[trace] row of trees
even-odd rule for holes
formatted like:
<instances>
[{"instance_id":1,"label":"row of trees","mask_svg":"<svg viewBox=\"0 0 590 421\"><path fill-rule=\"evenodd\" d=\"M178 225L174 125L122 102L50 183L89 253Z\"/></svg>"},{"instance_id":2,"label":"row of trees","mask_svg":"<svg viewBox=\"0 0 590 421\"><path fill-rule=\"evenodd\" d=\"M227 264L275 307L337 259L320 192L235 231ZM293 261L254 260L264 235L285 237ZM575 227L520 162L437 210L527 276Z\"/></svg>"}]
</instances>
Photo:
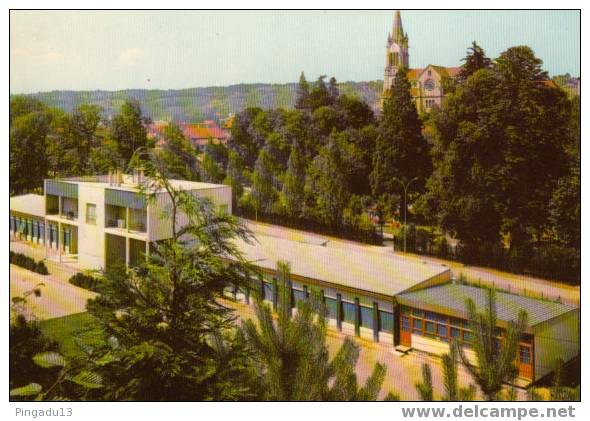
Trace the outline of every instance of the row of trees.
<instances>
[{"instance_id":1,"label":"row of trees","mask_svg":"<svg viewBox=\"0 0 590 421\"><path fill-rule=\"evenodd\" d=\"M538 57L526 46L510 48L492 61L476 43L470 48L458 78L442 80L447 94L444 106L420 117L417 113L406 72L399 70L378 118L364 101L340 93L335 78L326 83L323 76L311 85L301 74L295 110L248 108L235 117L228 146L210 143L203 154L198 154L175 124L165 128L160 153L178 177L229 184L233 188L234 208L238 214L292 226L335 234L373 243L382 241L374 225L402 219L407 210L412 222L434 228L427 231L439 233L414 251L428 251L474 263L578 283L580 278L580 97L570 98L550 81ZM146 122L136 101L127 101L111 120L102 120L98 106L82 105L69 114L49 109L30 97L14 97L10 109L10 189L13 194L39 189L44 177L103 173L115 166L124 168L137 148L154 148L146 136ZM406 210L403 186L412 181ZM459 243L451 250L446 246L451 237Z\"/></svg>"},{"instance_id":2,"label":"row of trees","mask_svg":"<svg viewBox=\"0 0 590 421\"><path fill-rule=\"evenodd\" d=\"M321 76L311 89L302 73L295 110L274 110L248 109L238 115L232 130L225 182L234 186L235 207L248 216L318 230L322 229L343 235L360 232L357 239L375 241L375 230L368 213L382 225L409 212L413 222L433 227L442 234L421 249L440 250L443 257L450 255L448 247L438 247L452 237L460 243L453 255L465 261L579 283L580 239L580 118L579 97L570 98L550 80L540 61L527 46L509 48L494 60L489 59L481 47L473 43L458 78L442 80L447 96L443 107L421 116L417 113L406 71L397 72L391 91L384 101L382 115L377 119L369 107L360 100L339 94L334 78L327 87ZM404 186L413 180L408 196L409 209L404 209Z\"/></svg>"},{"instance_id":3,"label":"row of trees","mask_svg":"<svg viewBox=\"0 0 590 421\"><path fill-rule=\"evenodd\" d=\"M43 337L35 321L28 321L21 315L27 297L13 299L13 321L11 327L11 395L13 399L182 401L219 400L299 400L303 401L400 399L396 393L380 391L387 374L385 365L377 363L364 383L359 382L356 372L360 349L352 340L346 339L331 359L326 342L326 310L318 292L312 290L309 299L293 302L290 286L290 268L287 262L278 262L279 294L276 318L267 304L263 304L251 282L257 275L253 267L243 259L232 240L238 238L252 242L251 234L231 215L215 211L210 202L174 189L170 184L167 163L152 151L142 151L134 162L146 170L152 183L146 189L163 189L169 194L171 221L177 211L187 215L188 224L179 228L173 221L173 238L156 244L144 266L130 270L115 266L105 274L98 296L88 302L87 308L97 324L98 337L89 342L77 342L84 354L75 358L67 358L58 353L57 346ZM500 344L497 340L494 292L490 290L488 306L481 314L471 301L467 303L477 364L473 366L457 343L452 345L450 354L443 357L444 385L443 399L452 401L476 399L475 385L463 387L458 380L458 361L463 362L485 398L491 400L511 398L503 392L505 382L513 380L517 372L515 364L519 340L526 325L526 313L506 329ZM236 315L227 305L225 290L249 289L256 298L256 319L236 324ZM423 381L416 386L422 400L435 400L429 366L423 367ZM573 396L568 389L560 387L560 397ZM30 294L40 295L41 285Z\"/></svg>"}]
</instances>

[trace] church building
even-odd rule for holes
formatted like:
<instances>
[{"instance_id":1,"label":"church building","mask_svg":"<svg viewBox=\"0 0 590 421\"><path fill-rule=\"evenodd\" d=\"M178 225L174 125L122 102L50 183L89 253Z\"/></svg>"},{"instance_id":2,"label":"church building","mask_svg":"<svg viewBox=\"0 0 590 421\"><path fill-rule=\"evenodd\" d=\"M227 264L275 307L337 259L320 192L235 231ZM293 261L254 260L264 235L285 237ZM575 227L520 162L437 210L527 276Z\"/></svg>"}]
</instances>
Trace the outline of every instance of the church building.
<instances>
[{"instance_id":1,"label":"church building","mask_svg":"<svg viewBox=\"0 0 590 421\"><path fill-rule=\"evenodd\" d=\"M403 29L400 11L396 11L394 18L392 32L388 35L386 51L386 64L384 73L383 96L387 95L393 84L395 76L400 69L405 68L408 72L408 78L411 85L411 93L419 113L430 111L432 108L441 106L446 93L444 88L446 80L455 78L460 71L461 67L445 67L430 64L424 68L410 68L409 57L409 45L408 36Z\"/></svg>"}]
</instances>

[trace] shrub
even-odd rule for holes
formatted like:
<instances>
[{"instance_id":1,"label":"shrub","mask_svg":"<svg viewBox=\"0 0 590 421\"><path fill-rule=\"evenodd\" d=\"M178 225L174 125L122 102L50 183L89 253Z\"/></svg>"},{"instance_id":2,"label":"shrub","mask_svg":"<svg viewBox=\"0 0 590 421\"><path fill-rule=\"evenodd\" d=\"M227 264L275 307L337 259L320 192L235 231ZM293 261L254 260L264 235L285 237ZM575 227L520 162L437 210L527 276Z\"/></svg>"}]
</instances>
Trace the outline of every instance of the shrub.
<instances>
[{"instance_id":1,"label":"shrub","mask_svg":"<svg viewBox=\"0 0 590 421\"><path fill-rule=\"evenodd\" d=\"M10 263L22 267L26 269L40 274L45 275L49 274L49 273L45 264L41 259L38 263L30 257L23 254L10 251Z\"/></svg>"},{"instance_id":2,"label":"shrub","mask_svg":"<svg viewBox=\"0 0 590 421\"><path fill-rule=\"evenodd\" d=\"M100 280L96 277L79 272L74 275L69 279L69 283L79 287L97 292L99 292L100 286Z\"/></svg>"}]
</instances>

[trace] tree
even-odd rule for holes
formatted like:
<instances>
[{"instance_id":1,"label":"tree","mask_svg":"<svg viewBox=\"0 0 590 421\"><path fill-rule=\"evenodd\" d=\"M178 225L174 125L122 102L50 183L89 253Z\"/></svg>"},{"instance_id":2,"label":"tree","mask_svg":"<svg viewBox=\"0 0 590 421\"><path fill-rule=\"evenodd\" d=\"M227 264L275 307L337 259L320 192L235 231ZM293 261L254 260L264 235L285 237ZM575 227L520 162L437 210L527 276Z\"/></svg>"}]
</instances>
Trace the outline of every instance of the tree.
<instances>
[{"instance_id":1,"label":"tree","mask_svg":"<svg viewBox=\"0 0 590 421\"><path fill-rule=\"evenodd\" d=\"M162 135L164 142L163 146L159 152L162 158L166 163L171 178L198 181L200 169L196 153L194 149L184 135L179 127L173 123L163 128Z\"/></svg>"},{"instance_id":2,"label":"tree","mask_svg":"<svg viewBox=\"0 0 590 421\"><path fill-rule=\"evenodd\" d=\"M348 203L350 194L346 184L346 180L344 172L344 162L341 149L337 141L337 134L333 132L328 141L327 145L323 147L313 161L308 176L308 184L315 197L315 206L318 216L323 223L333 228L339 227L342 222L343 211Z\"/></svg>"},{"instance_id":3,"label":"tree","mask_svg":"<svg viewBox=\"0 0 590 421\"><path fill-rule=\"evenodd\" d=\"M10 136L9 159L10 169L9 173L10 179L10 194L17 194L25 193L42 187L44 178L47 176L48 164L46 153L46 144L52 118L50 112L45 105L32 97L16 96L10 100Z\"/></svg>"},{"instance_id":4,"label":"tree","mask_svg":"<svg viewBox=\"0 0 590 421\"><path fill-rule=\"evenodd\" d=\"M105 378L104 400L230 400L256 398L250 387L249 358L233 329L234 315L219 301L225 288L244 285L245 273L250 269L232 240L237 237L249 242L251 235L235 217L215 210L211 202L184 191L175 189L166 175L167 167L158 154L145 150L131 162L145 169L146 181L142 188L149 198L153 191L165 191L168 198L168 207L165 217L171 221L171 238L151 245L150 255L145 264L136 269L127 271L119 267L109 269L100 295L87 304L89 312L96 317L105 332L116 339L119 346L103 355L105 362L100 372ZM186 222L181 225L177 223L181 215ZM226 263L229 257L233 263Z\"/></svg>"},{"instance_id":5,"label":"tree","mask_svg":"<svg viewBox=\"0 0 590 421\"><path fill-rule=\"evenodd\" d=\"M464 62L456 79L457 83L462 83L479 70L484 69L489 69L493 62L486 55L484 50L473 40L471 48L469 46L466 57L462 60Z\"/></svg>"},{"instance_id":6,"label":"tree","mask_svg":"<svg viewBox=\"0 0 590 421\"><path fill-rule=\"evenodd\" d=\"M314 111L318 108L324 106L328 106L332 104L332 98L324 80L327 76L323 75L318 78L318 79L314 86L309 95L308 102L308 106L311 111Z\"/></svg>"},{"instance_id":7,"label":"tree","mask_svg":"<svg viewBox=\"0 0 590 421\"><path fill-rule=\"evenodd\" d=\"M123 103L118 114L113 119L111 125L111 131L113 139L116 143L120 155L123 160L122 166L126 166L137 149L148 145L147 134L141 110L139 101L135 100L128 100Z\"/></svg>"},{"instance_id":8,"label":"tree","mask_svg":"<svg viewBox=\"0 0 590 421\"><path fill-rule=\"evenodd\" d=\"M304 72L301 73L298 85L295 103L295 108L297 109L304 110L309 108L309 85L305 77Z\"/></svg>"},{"instance_id":9,"label":"tree","mask_svg":"<svg viewBox=\"0 0 590 421\"><path fill-rule=\"evenodd\" d=\"M476 390L475 386L471 384L466 388L460 387L458 380L457 369L458 356L457 343L453 342L450 345L449 353L442 355L444 386L445 392L443 400L448 401L471 401L475 399Z\"/></svg>"},{"instance_id":10,"label":"tree","mask_svg":"<svg viewBox=\"0 0 590 421\"><path fill-rule=\"evenodd\" d=\"M301 217L303 208L305 184L306 164L305 157L298 142L291 147L291 151L288 162L282 190L282 198L283 206L287 215L291 217Z\"/></svg>"},{"instance_id":11,"label":"tree","mask_svg":"<svg viewBox=\"0 0 590 421\"><path fill-rule=\"evenodd\" d=\"M278 196L278 165L274 156L271 154L269 145L265 145L265 147L261 149L252 174L252 186L251 195L254 201L256 209L268 213L272 212L273 207L277 200Z\"/></svg>"},{"instance_id":12,"label":"tree","mask_svg":"<svg viewBox=\"0 0 590 421\"><path fill-rule=\"evenodd\" d=\"M226 176L223 183L232 187L232 207L236 208L244 191L244 164L243 159L235 150L229 150L228 159L228 163L226 171Z\"/></svg>"},{"instance_id":13,"label":"tree","mask_svg":"<svg viewBox=\"0 0 590 421\"><path fill-rule=\"evenodd\" d=\"M335 77L331 77L329 81L328 90L330 101L332 104L336 103L340 95L338 85Z\"/></svg>"},{"instance_id":14,"label":"tree","mask_svg":"<svg viewBox=\"0 0 590 421\"><path fill-rule=\"evenodd\" d=\"M430 366L425 363L422 366L422 381L416 384L415 386L419 394L422 401L432 401L434 400L432 380L432 376Z\"/></svg>"},{"instance_id":15,"label":"tree","mask_svg":"<svg viewBox=\"0 0 590 421\"><path fill-rule=\"evenodd\" d=\"M410 93L410 84L404 71L399 71L396 75L390 93L384 102L382 120L379 127L379 133L377 138L373 163L373 169L370 175L371 187L375 197L386 194L404 193L397 179L406 182L416 177L423 182L431 174L431 163L428 146L422 134L422 126Z\"/></svg>"},{"instance_id":16,"label":"tree","mask_svg":"<svg viewBox=\"0 0 590 421\"><path fill-rule=\"evenodd\" d=\"M259 370L263 375L259 376L264 399L284 401L326 401L376 400L385 376L386 368L378 362L363 386L359 386L355 370L359 355L359 347L348 337L330 362L326 339L326 329L325 308L317 292L313 290L309 299L297 301L297 314L291 315L292 300L289 281L290 273L289 263L277 262L277 270L280 275L279 289L278 318L276 324L273 320L271 309L258 298L255 305L257 322L250 319L243 322L243 331L247 342L252 351Z\"/></svg>"},{"instance_id":17,"label":"tree","mask_svg":"<svg viewBox=\"0 0 590 421\"><path fill-rule=\"evenodd\" d=\"M471 348L474 352L477 363L473 365L466 355L462 347L457 347L462 362L488 401L497 400L505 382L512 382L516 377L518 370L514 362L518 355L520 339L527 326L527 315L523 310L519 312L517 321L511 321L503 331L499 332L497 325L497 320L495 292L492 288L487 290L487 307L480 313L472 299L467 299L466 305L472 337Z\"/></svg>"}]
</instances>

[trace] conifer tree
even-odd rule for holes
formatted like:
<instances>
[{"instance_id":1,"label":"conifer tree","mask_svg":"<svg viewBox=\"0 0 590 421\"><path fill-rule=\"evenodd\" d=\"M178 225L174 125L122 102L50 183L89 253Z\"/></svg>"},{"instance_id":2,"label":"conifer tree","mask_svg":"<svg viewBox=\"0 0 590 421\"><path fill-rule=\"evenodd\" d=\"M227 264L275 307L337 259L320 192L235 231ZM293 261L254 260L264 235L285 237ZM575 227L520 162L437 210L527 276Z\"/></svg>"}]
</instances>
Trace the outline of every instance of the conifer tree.
<instances>
[{"instance_id":1,"label":"conifer tree","mask_svg":"<svg viewBox=\"0 0 590 421\"><path fill-rule=\"evenodd\" d=\"M299 141L295 141L291 148L291 152L289 158L282 191L283 206L287 215L291 217L297 217L301 216L303 208L305 184L306 166L305 157L301 150Z\"/></svg>"},{"instance_id":2,"label":"conifer tree","mask_svg":"<svg viewBox=\"0 0 590 421\"><path fill-rule=\"evenodd\" d=\"M462 347L457 347L462 362L488 401L497 400L505 382L514 380L518 372L514 362L517 358L520 339L527 325L527 315L523 310L519 312L517 321L511 321L503 332L501 341L499 337L499 332L497 327L496 298L494 289L488 289L487 294L487 305L480 313L472 299L467 299L466 305L472 337L471 346L477 361L475 365L468 359Z\"/></svg>"},{"instance_id":3,"label":"conifer tree","mask_svg":"<svg viewBox=\"0 0 590 421\"><path fill-rule=\"evenodd\" d=\"M443 371L443 377L445 392L443 400L448 401L472 401L475 397L476 390L474 385L470 385L466 388L460 387L458 380L457 360L458 358L457 344L453 341L450 345L449 353L442 355Z\"/></svg>"},{"instance_id":4,"label":"conifer tree","mask_svg":"<svg viewBox=\"0 0 590 421\"><path fill-rule=\"evenodd\" d=\"M403 189L400 185L399 180L406 182L416 177L420 178L415 186L419 187L431 173L431 162L427 143L422 134L422 125L410 93L410 85L405 71L401 70L396 74L392 88L389 95L384 102L382 120L380 124L373 161L373 169L370 176L371 186L374 197L378 197L384 194L403 194Z\"/></svg>"},{"instance_id":5,"label":"conifer tree","mask_svg":"<svg viewBox=\"0 0 590 421\"><path fill-rule=\"evenodd\" d=\"M415 386L419 394L422 401L432 401L434 400L432 380L432 375L430 367L428 364L424 363L422 366L422 381L416 384Z\"/></svg>"},{"instance_id":6,"label":"conifer tree","mask_svg":"<svg viewBox=\"0 0 590 421\"><path fill-rule=\"evenodd\" d=\"M295 108L298 109L304 110L309 108L309 96L310 94L309 89L309 85L305 77L304 72L301 72L297 90L297 94L295 104Z\"/></svg>"},{"instance_id":7,"label":"conifer tree","mask_svg":"<svg viewBox=\"0 0 590 421\"><path fill-rule=\"evenodd\" d=\"M328 90L329 95L331 104L335 104L338 99L340 95L338 86L337 81L335 77L331 77L329 81Z\"/></svg>"},{"instance_id":8,"label":"conifer tree","mask_svg":"<svg viewBox=\"0 0 590 421\"><path fill-rule=\"evenodd\" d=\"M387 370L384 365L377 363L363 386L359 384L355 371L355 367L358 361L360 349L353 341L347 338L330 362L326 340L326 330L325 307L317 291L312 290L309 299L296 302L297 313L291 314L292 298L289 281L290 269L288 262L277 262L277 271L279 273L278 318L274 323L271 308L258 297L255 306L257 320L246 320L243 324L244 337L251 350L261 372L260 383L263 399L274 401L344 401L377 400ZM394 394L389 394L390 399L396 398Z\"/></svg>"},{"instance_id":9,"label":"conifer tree","mask_svg":"<svg viewBox=\"0 0 590 421\"><path fill-rule=\"evenodd\" d=\"M464 61L460 71L456 79L458 83L461 83L477 71L481 69L487 69L491 67L492 63L491 59L487 57L484 50L473 40L472 45L468 50L466 57L461 61Z\"/></svg>"}]
</instances>

